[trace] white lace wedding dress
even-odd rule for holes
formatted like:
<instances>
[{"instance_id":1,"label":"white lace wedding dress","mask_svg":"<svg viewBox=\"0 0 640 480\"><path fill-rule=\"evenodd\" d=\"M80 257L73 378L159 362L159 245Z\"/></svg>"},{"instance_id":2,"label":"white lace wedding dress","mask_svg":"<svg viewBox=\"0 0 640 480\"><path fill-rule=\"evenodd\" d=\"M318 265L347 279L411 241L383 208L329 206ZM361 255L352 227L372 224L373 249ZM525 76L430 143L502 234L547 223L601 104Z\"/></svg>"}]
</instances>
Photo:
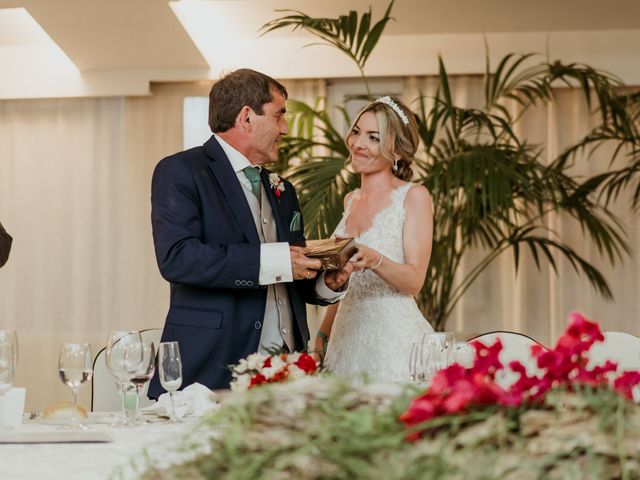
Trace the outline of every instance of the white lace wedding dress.
<instances>
[{"instance_id":1,"label":"white lace wedding dress","mask_svg":"<svg viewBox=\"0 0 640 480\"><path fill-rule=\"evenodd\" d=\"M331 333L325 360L327 368L331 371L353 379L361 379L365 376L373 381L409 382L409 357L412 342L419 341L423 333L434 331L420 311L414 297L401 293L383 280L372 269L352 273L348 294L340 303ZM403 238L403 228L405 217L404 198L413 184L407 183L392 191L390 204L374 216L371 227L356 238L358 243L371 247L395 262L404 263ZM345 226L353 200L360 193L358 188L352 195L341 220L333 236L348 236Z\"/></svg>"}]
</instances>

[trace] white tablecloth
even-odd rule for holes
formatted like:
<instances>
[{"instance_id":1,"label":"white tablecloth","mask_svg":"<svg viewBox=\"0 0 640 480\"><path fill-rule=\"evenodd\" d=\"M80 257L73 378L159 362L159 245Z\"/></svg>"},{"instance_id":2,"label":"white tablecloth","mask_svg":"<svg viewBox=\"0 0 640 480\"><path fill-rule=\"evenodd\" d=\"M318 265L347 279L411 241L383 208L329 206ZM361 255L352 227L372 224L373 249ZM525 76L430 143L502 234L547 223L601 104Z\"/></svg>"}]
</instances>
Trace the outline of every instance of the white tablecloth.
<instances>
[{"instance_id":1,"label":"white tablecloth","mask_svg":"<svg viewBox=\"0 0 640 480\"><path fill-rule=\"evenodd\" d=\"M115 442L103 443L29 444L0 444L0 479L5 480L99 480L114 478L137 478L132 472L131 464L132 460L142 460L141 454L145 448L152 452L165 451L169 453L160 457L169 462L171 453L176 451L170 446L179 444L183 434L194 428L197 419L191 419L179 424L156 423L126 428L114 428L96 423L90 425L91 429L107 432ZM22 424L14 431L33 432L53 431L59 427L39 423L36 419ZM113 477L115 472L120 472L122 476Z\"/></svg>"}]
</instances>

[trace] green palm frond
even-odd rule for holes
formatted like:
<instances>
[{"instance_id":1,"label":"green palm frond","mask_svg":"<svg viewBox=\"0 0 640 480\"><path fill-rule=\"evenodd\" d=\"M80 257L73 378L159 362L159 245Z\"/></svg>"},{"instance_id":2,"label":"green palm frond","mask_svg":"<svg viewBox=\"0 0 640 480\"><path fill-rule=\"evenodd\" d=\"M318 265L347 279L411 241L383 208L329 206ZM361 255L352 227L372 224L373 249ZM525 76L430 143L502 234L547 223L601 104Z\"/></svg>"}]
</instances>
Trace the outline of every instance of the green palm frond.
<instances>
[{"instance_id":1,"label":"green palm frond","mask_svg":"<svg viewBox=\"0 0 640 480\"><path fill-rule=\"evenodd\" d=\"M604 199L606 206L617 199L621 193L632 189L631 206L636 209L640 208L640 137L638 133L628 132L626 128L622 130L612 125L601 125L594 128L577 143L569 147L555 159L554 165L559 168L563 168L570 163L577 155L585 153L589 157L593 157L604 145L613 145L613 152L608 155L610 161L608 170L591 178L586 184L598 187L600 194ZM621 156L625 161L625 165L619 168L613 168L615 163Z\"/></svg>"},{"instance_id":2,"label":"green palm frond","mask_svg":"<svg viewBox=\"0 0 640 480\"><path fill-rule=\"evenodd\" d=\"M514 124L516 120L504 104L504 100L513 100L524 110L529 105L542 99L550 100L552 96L551 84L544 75L547 70L546 66L538 64L530 66L524 66L528 61L534 58L534 54L507 54L499 63L495 71L491 72L488 54L486 58L485 83L485 108L488 113L496 109L510 124Z\"/></svg>"},{"instance_id":3,"label":"green palm frond","mask_svg":"<svg viewBox=\"0 0 640 480\"><path fill-rule=\"evenodd\" d=\"M392 18L390 14L395 0L391 0L382 18L376 22L372 24L372 13L371 8L359 17L357 11L351 11L346 15L341 15L336 18L313 18L297 10L275 10L279 12L287 12L291 14L273 20L263 25L261 29L263 35L278 29L287 28L294 30L302 29L308 32L347 55L357 66L369 92L364 70L367 60L377 44L388 22Z\"/></svg>"},{"instance_id":4,"label":"green palm frond","mask_svg":"<svg viewBox=\"0 0 640 480\"><path fill-rule=\"evenodd\" d=\"M546 236L535 235L536 227L530 227L516 232L511 236L509 244L513 247L514 258L517 270L518 264L519 250L518 246L521 244L527 246L538 269L542 268L540 259L543 255L547 263L557 274L557 264L552 251L554 251L562 255L570 264L577 273L584 275L591 284L600 294L604 298L608 300L613 299L613 295L605 278L594 266L582 257L572 248L566 244L552 239Z\"/></svg>"}]
</instances>

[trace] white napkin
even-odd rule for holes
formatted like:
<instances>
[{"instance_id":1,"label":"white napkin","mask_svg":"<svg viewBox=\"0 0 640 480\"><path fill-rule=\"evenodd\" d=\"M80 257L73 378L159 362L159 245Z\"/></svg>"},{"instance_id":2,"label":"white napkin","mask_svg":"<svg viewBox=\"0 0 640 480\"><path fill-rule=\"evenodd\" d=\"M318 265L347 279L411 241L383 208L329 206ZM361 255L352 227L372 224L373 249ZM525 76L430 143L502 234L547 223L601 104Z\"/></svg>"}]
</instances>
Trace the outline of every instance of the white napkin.
<instances>
[{"instance_id":1,"label":"white napkin","mask_svg":"<svg viewBox=\"0 0 640 480\"><path fill-rule=\"evenodd\" d=\"M213 409L219 408L220 405L212 398L216 394L205 386L198 383L193 383L182 390L174 393L175 413L177 418L202 416L206 412ZM159 398L157 402L147 407L143 408L144 412L154 413L161 416L169 416L171 408L169 393L164 393Z\"/></svg>"}]
</instances>

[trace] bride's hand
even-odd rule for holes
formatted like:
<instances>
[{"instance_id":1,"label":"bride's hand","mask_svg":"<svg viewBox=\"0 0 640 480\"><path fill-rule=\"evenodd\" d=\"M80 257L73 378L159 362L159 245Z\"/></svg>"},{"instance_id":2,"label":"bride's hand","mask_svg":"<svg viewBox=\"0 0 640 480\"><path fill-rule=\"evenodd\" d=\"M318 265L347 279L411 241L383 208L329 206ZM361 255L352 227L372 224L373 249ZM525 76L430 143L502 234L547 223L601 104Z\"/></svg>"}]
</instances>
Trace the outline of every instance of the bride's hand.
<instances>
[{"instance_id":1,"label":"bride's hand","mask_svg":"<svg viewBox=\"0 0 640 480\"><path fill-rule=\"evenodd\" d=\"M354 264L356 270L375 269L379 267L383 261L384 257L381 253L371 248L364 245L358 245L358 251L351 260Z\"/></svg>"}]
</instances>

